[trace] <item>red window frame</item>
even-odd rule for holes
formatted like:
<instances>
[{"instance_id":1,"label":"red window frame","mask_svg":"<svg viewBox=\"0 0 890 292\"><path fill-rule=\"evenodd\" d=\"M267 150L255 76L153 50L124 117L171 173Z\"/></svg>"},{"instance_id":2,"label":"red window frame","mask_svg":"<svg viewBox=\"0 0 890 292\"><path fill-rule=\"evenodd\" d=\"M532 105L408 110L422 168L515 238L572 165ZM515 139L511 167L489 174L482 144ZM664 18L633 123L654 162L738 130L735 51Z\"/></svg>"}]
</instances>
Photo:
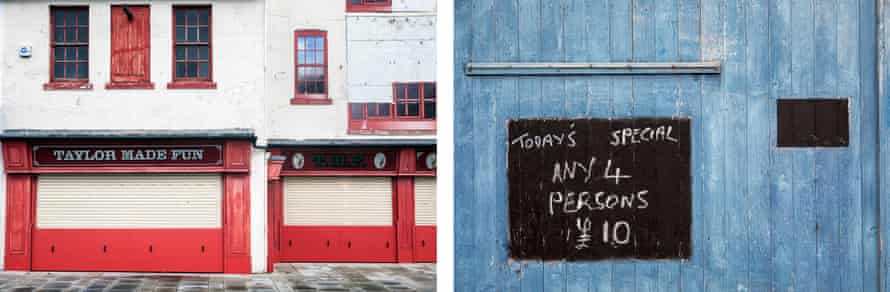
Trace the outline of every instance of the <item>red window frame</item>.
<instances>
[{"instance_id":1,"label":"red window frame","mask_svg":"<svg viewBox=\"0 0 890 292\"><path fill-rule=\"evenodd\" d=\"M352 0L345 0L347 7L347 12L388 12L392 10L392 0L388 0L380 2L373 2L369 3L368 0L357 0L362 2L359 4L352 4Z\"/></svg>"},{"instance_id":2,"label":"red window frame","mask_svg":"<svg viewBox=\"0 0 890 292\"><path fill-rule=\"evenodd\" d=\"M213 80L213 25L212 6L206 5L175 5L172 7L171 32L171 71L172 81L167 85L168 89L216 89L216 84ZM207 10L207 29L208 33L207 38L206 45L208 49L208 55L207 59L208 65L208 73L207 77L178 77L176 69L177 62L176 51L177 45L204 45L206 42L177 42L176 37L176 30L178 25L176 21L176 12L182 10L196 10L198 9Z\"/></svg>"},{"instance_id":3,"label":"red window frame","mask_svg":"<svg viewBox=\"0 0 890 292\"><path fill-rule=\"evenodd\" d=\"M425 110L423 105L425 100L424 93L425 88L429 84L436 86L436 82L397 82L393 84L393 101L390 103L349 103L347 112L348 118L348 132L351 134L434 134L436 130L436 117L428 118L424 118L424 114ZM399 104L398 93L400 89L405 90L412 85L418 85L418 116L399 116L397 109ZM373 116L368 113L374 111L378 111L381 109L372 109L375 107L388 107L389 114L384 116ZM437 105L437 94L434 90L432 98Z\"/></svg>"},{"instance_id":4,"label":"red window frame","mask_svg":"<svg viewBox=\"0 0 890 292\"><path fill-rule=\"evenodd\" d=\"M291 104L331 104L332 102L329 96L329 79L330 79L328 67L328 45L327 32L322 30L296 30L294 33L294 96L291 101ZM321 36L324 42L323 49L323 63L319 64L304 64L300 62L299 53L300 53L299 42L299 37L308 37L311 36ZM324 93L320 94L301 93L299 89L300 79L299 68L322 68L324 73ZM312 49L313 53L318 49Z\"/></svg>"},{"instance_id":5,"label":"red window frame","mask_svg":"<svg viewBox=\"0 0 890 292\"><path fill-rule=\"evenodd\" d=\"M50 44L49 81L42 86L47 90L60 89L91 89L92 85L89 80L89 32L90 28L89 21L89 6L50 6ZM65 59L64 63L86 63L86 78L81 78L77 77L71 78L57 78L55 69L56 57L56 47L85 47L87 52L86 61L79 58L71 59ZM63 24L62 26L56 27L57 20L55 19L57 11L68 11L73 12L78 11L86 13L86 23L81 25L77 18L74 25ZM57 28L65 30L70 28L74 29L78 40L80 29L86 29L86 42L73 41L57 42L55 32ZM78 75L79 66L75 66L75 76Z\"/></svg>"}]
</instances>

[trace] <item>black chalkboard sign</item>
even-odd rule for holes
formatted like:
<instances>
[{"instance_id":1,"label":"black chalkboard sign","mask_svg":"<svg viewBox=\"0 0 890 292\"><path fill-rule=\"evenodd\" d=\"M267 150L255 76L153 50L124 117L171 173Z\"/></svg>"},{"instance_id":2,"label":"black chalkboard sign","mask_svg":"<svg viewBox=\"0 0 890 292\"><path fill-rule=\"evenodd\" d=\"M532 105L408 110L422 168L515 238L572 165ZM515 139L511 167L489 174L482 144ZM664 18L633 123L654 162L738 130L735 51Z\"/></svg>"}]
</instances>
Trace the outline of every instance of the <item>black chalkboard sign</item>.
<instances>
[{"instance_id":1,"label":"black chalkboard sign","mask_svg":"<svg viewBox=\"0 0 890 292\"><path fill-rule=\"evenodd\" d=\"M690 239L691 213L690 120L685 118L640 118L636 119L526 119L510 121L508 127L509 241L510 257L521 260L598 260L618 258L653 259L669 259L688 258L691 252Z\"/></svg>"}]
</instances>

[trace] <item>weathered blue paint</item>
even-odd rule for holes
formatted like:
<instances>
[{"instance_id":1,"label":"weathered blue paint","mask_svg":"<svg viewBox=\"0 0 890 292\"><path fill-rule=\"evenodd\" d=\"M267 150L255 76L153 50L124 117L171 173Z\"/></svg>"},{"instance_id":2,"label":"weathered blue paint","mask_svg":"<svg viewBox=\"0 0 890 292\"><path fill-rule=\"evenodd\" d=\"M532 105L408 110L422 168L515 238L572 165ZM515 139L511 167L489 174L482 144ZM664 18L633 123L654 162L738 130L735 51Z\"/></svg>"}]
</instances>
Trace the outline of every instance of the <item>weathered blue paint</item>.
<instances>
[{"instance_id":1,"label":"weathered blue paint","mask_svg":"<svg viewBox=\"0 0 890 292\"><path fill-rule=\"evenodd\" d=\"M878 49L878 21L890 20L887 10L879 18L876 0L457 0L455 10L455 287L457 291L859 291L890 290L888 271L890 241L878 226L890 226L890 170L878 172L880 165L890 165L890 143L877 137L890 137L890 95L882 88L890 88L886 75L890 73L889 48ZM514 262L507 257L506 120L539 117L653 117L683 116L692 118L693 232L692 258L684 261ZM786 97L848 97L850 101L850 146L843 148L776 148L776 99ZM610 62L693 62L721 61L720 75L466 76L467 63ZM886 27L879 31L884 43L890 36Z\"/></svg>"}]
</instances>

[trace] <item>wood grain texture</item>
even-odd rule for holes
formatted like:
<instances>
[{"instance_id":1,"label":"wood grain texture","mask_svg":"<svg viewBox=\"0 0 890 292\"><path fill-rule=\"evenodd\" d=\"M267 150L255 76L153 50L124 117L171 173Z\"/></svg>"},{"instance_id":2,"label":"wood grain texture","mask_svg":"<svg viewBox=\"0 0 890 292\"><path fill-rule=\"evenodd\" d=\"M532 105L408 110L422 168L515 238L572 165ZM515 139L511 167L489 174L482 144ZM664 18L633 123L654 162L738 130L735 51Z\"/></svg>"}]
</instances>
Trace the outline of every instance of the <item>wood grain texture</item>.
<instances>
[{"instance_id":1,"label":"wood grain texture","mask_svg":"<svg viewBox=\"0 0 890 292\"><path fill-rule=\"evenodd\" d=\"M877 138L890 136L890 109L882 104L890 95L877 89L879 83L890 89L887 78L878 79L878 72L889 74L888 47L878 51L878 19L890 20L890 13L876 15L877 0L665 0L478 0L456 1L455 46L455 183L455 288L459 291L728 291L875 291L890 288L886 266L889 256L878 251L890 247L879 226L890 226L890 212L878 212L890 203L885 194L890 176L878 167L890 161L890 144ZM506 122L513 119L542 117L595 118L686 117L691 119L692 163L691 257L687 260L657 261L621 260L575 263L556 261L514 261L507 258L508 219L532 215L507 208ZM721 75L492 77L467 77L462 67L469 62L586 62L705 61L720 60L724 67ZM776 105L779 98L845 98L849 105L849 143L846 147L818 148L778 148ZM884 27L880 34L885 39L890 35Z\"/></svg>"}]
</instances>

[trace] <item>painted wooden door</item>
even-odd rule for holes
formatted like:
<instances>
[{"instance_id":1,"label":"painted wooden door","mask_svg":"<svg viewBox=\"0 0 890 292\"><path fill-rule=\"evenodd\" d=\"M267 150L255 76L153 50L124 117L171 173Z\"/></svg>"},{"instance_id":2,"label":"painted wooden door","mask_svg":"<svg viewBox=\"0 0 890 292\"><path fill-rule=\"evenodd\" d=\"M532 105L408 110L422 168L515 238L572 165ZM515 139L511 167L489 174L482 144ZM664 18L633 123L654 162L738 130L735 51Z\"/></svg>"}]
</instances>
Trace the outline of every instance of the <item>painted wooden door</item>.
<instances>
[{"instance_id":1,"label":"painted wooden door","mask_svg":"<svg viewBox=\"0 0 890 292\"><path fill-rule=\"evenodd\" d=\"M150 6L143 6L122 5L124 6L111 6L111 83L126 83L149 82L150 54Z\"/></svg>"},{"instance_id":2,"label":"painted wooden door","mask_svg":"<svg viewBox=\"0 0 890 292\"><path fill-rule=\"evenodd\" d=\"M752 0L748 1L690 0L478 0L455 2L455 287L457 291L790 291L878 291L880 269L878 202L878 150L877 25L874 0ZM508 224L506 168L506 124L509 119L537 117L594 118L689 117L692 124L692 256L687 260L614 260L579 262L514 261L508 258ZM778 98L822 98L826 97L849 98L849 146L833 148L777 148L776 107ZM669 75L509 76L470 77L465 70L467 63L492 62L673 62L713 60L722 62L720 75L673 74Z\"/></svg>"}]
</instances>

